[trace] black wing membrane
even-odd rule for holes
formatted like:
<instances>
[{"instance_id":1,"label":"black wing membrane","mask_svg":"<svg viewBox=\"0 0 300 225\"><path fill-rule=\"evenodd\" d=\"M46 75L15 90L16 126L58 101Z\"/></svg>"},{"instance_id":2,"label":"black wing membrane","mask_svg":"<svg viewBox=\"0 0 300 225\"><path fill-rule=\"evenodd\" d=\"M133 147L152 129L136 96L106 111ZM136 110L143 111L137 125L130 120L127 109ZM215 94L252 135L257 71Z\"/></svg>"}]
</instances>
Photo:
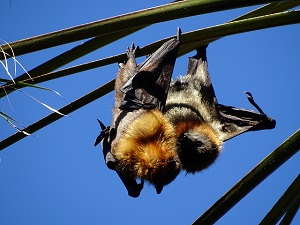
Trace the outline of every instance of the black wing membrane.
<instances>
[{"instance_id":1,"label":"black wing membrane","mask_svg":"<svg viewBox=\"0 0 300 225\"><path fill-rule=\"evenodd\" d=\"M109 133L110 127L105 127L105 126L99 119L98 121L102 130L99 135L96 139L94 146L97 146L100 142L104 143L102 145L105 162L108 168L112 170L114 169L126 188L128 192L128 195L135 198L139 196L141 191L142 190L144 185L144 181L143 180L138 184L135 178L129 177L117 171L116 170L115 165L115 159L112 154L110 150L111 150L111 144L109 140Z\"/></svg>"},{"instance_id":2,"label":"black wing membrane","mask_svg":"<svg viewBox=\"0 0 300 225\"><path fill-rule=\"evenodd\" d=\"M268 116L262 112L256 113L256 112L240 108L218 104L218 110L223 122L222 131L222 141L226 141L236 136L245 132L252 131L256 131L275 128L276 124L276 121ZM250 92L247 92L248 96L254 101L252 96Z\"/></svg>"},{"instance_id":3,"label":"black wing membrane","mask_svg":"<svg viewBox=\"0 0 300 225\"><path fill-rule=\"evenodd\" d=\"M276 124L276 121L265 114L254 100L250 92L245 92L248 96L249 101L259 112L257 113L251 110L224 105L218 103L209 74L208 69L206 51L207 45L197 49L196 56L189 58L187 74L196 75L200 77L199 90L199 94L205 103L206 109L213 118L214 122L216 122L216 118L219 122L218 131L220 136L219 137L223 142L230 139L245 132L251 131L255 131L275 128ZM211 117L206 119L211 123ZM200 67L201 71L198 71Z\"/></svg>"},{"instance_id":4,"label":"black wing membrane","mask_svg":"<svg viewBox=\"0 0 300 225\"><path fill-rule=\"evenodd\" d=\"M133 197L137 197L139 196L144 184L143 181L139 184L137 183L136 179L126 176L116 170L115 165L116 161L111 151L111 143L115 136L115 130L114 126L110 127L110 126L106 127L99 119L98 121L101 128L101 132L95 141L94 146L97 146L102 141L102 147L104 159L107 166L110 170L115 170L117 174L123 183L127 190L129 196ZM120 104L124 94L118 90L132 77L136 70L135 52L138 50L138 47L135 47L133 43L126 51L127 55L127 59L124 63L119 63L118 79L116 79L115 86L116 93L115 100L118 106ZM120 115L120 111L115 112L113 117L113 121Z\"/></svg>"},{"instance_id":5,"label":"black wing membrane","mask_svg":"<svg viewBox=\"0 0 300 225\"><path fill-rule=\"evenodd\" d=\"M137 71L135 75L127 81L121 90L124 94L124 97L120 105L119 109L128 109L126 110L145 108L145 109L154 108L158 108L159 110L163 110L165 105L175 62L176 60L177 54L179 47L179 40L175 39L171 39L163 44L162 46L142 63L137 66Z\"/></svg>"}]
</instances>

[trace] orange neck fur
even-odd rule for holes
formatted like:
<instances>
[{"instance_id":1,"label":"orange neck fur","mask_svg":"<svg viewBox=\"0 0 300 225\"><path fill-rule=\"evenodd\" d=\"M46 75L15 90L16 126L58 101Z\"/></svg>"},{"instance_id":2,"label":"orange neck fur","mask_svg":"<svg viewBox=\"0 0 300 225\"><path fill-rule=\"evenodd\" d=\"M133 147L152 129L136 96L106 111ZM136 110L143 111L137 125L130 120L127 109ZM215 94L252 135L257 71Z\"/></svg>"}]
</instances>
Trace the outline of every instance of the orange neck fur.
<instances>
[{"instance_id":1,"label":"orange neck fur","mask_svg":"<svg viewBox=\"0 0 300 225\"><path fill-rule=\"evenodd\" d=\"M218 145L222 143L221 142L217 136L216 132L213 130L211 126L204 122L188 121L184 121L186 122L179 122L179 123L175 125L176 135L177 138L184 133L191 131L200 132L206 134L212 141L214 143Z\"/></svg>"}]
</instances>

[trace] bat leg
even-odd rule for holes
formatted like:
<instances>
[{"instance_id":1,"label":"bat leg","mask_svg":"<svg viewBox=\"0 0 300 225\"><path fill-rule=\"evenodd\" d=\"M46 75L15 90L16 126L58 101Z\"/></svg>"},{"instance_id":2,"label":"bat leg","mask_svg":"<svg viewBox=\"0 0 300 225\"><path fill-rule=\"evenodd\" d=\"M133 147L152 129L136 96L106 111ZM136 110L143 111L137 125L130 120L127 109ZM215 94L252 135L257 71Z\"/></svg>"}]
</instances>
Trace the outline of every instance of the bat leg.
<instances>
[{"instance_id":1,"label":"bat leg","mask_svg":"<svg viewBox=\"0 0 300 225\"><path fill-rule=\"evenodd\" d=\"M208 44L206 45L204 45L196 49L196 55L192 57L195 59L202 59L202 61L207 61L206 52L206 50L208 46Z\"/></svg>"},{"instance_id":2,"label":"bat leg","mask_svg":"<svg viewBox=\"0 0 300 225\"><path fill-rule=\"evenodd\" d=\"M128 192L128 195L134 198L137 198L140 194L140 193L143 188L144 184L144 179L143 181L142 179L140 184L136 183L138 182L134 179L136 178L129 177L119 172L117 172L118 175L122 181Z\"/></svg>"}]
</instances>

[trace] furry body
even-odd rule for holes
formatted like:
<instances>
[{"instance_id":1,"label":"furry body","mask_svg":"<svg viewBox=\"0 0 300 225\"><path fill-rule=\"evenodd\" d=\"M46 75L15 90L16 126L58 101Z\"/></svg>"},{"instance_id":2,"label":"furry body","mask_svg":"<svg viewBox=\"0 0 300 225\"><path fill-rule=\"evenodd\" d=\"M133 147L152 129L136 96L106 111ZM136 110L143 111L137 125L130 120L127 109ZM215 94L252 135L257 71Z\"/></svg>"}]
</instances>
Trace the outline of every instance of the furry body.
<instances>
[{"instance_id":1,"label":"furry body","mask_svg":"<svg viewBox=\"0 0 300 225\"><path fill-rule=\"evenodd\" d=\"M203 170L212 164L216 159L221 151L223 142L245 132L253 130L272 129L275 127L276 121L266 115L262 111L254 101L251 94L247 92L250 103L258 109L259 113L239 108L218 104L208 71L208 65L206 55L206 45L197 49L197 54L193 57L189 58L187 74L173 81L171 84L166 104L165 115L175 128L178 141L178 153L182 168L189 173L193 173Z\"/></svg>"},{"instance_id":2,"label":"furry body","mask_svg":"<svg viewBox=\"0 0 300 225\"><path fill-rule=\"evenodd\" d=\"M99 143L103 138L103 150L108 167L114 169L119 175L127 189L130 196L137 197L140 193L144 179L155 186L157 193L160 193L165 185L173 181L180 171L180 164L176 148L177 141L174 128L164 116L162 110L164 109L172 74L179 47L179 40L173 39L164 44L141 64L136 65L135 56L135 50L133 46L127 50L128 59L124 64L120 64L120 68L116 78L115 87L115 104L113 110L113 117L109 131L102 132L96 142ZM143 181L140 185L136 183L135 178L139 178Z\"/></svg>"},{"instance_id":3,"label":"furry body","mask_svg":"<svg viewBox=\"0 0 300 225\"><path fill-rule=\"evenodd\" d=\"M182 168L188 172L194 173L206 168L213 163L219 154L222 148L222 141L219 137L218 131L213 128L217 125L215 119L216 116L214 111L209 105L205 97L201 93L204 89L209 90L211 84L207 68L207 64L203 54L203 58L197 59L189 58L190 62L194 60L193 69L189 68L186 76L183 76L173 81L170 88L166 104L166 110L165 115L175 128L178 141L178 152L181 162Z\"/></svg>"}]
</instances>

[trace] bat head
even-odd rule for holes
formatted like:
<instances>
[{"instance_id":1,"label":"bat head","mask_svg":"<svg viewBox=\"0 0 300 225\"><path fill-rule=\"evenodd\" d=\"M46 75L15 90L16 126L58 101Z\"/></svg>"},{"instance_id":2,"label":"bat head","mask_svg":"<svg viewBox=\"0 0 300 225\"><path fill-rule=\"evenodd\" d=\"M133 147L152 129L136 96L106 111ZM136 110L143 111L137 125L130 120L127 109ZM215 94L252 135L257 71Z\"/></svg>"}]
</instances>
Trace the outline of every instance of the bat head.
<instances>
[{"instance_id":1,"label":"bat head","mask_svg":"<svg viewBox=\"0 0 300 225\"><path fill-rule=\"evenodd\" d=\"M212 164L216 159L221 151L223 142L219 139L218 134L208 123L197 117L197 115L187 109L182 109L181 111L186 118L184 120L174 121L173 125L175 126L178 143L177 144L177 151L180 159L181 167L189 173L194 173L202 170L206 168Z\"/></svg>"},{"instance_id":2,"label":"bat head","mask_svg":"<svg viewBox=\"0 0 300 225\"><path fill-rule=\"evenodd\" d=\"M216 143L205 133L199 132L190 131L182 134L178 139L178 152L182 168L188 172L186 173L194 173L202 170L208 167L215 161L219 154L221 150L221 145Z\"/></svg>"}]
</instances>

